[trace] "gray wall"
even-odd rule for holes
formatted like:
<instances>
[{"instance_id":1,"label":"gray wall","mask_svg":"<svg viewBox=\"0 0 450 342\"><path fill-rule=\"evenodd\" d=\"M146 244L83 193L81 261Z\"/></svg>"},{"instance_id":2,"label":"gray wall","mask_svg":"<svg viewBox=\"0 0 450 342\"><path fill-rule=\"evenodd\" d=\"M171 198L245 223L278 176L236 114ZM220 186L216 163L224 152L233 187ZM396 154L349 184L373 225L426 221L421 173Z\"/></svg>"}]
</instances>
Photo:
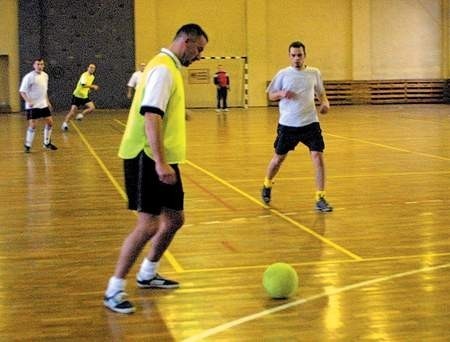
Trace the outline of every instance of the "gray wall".
<instances>
[{"instance_id":1,"label":"gray wall","mask_svg":"<svg viewBox=\"0 0 450 342\"><path fill-rule=\"evenodd\" d=\"M20 68L21 77L32 69L32 60L38 57L44 57L46 64L46 71L49 75L49 93L50 99L57 111L63 111L69 108L72 94L79 77L86 70L88 63L94 63L97 67L95 83L101 87L98 92L91 92L90 96L95 102L98 108L123 108L129 105L126 95L126 84L135 67L134 38L134 0L75 0L71 1L65 0L60 1L44 0L19 0L19 34Z\"/></svg>"}]
</instances>

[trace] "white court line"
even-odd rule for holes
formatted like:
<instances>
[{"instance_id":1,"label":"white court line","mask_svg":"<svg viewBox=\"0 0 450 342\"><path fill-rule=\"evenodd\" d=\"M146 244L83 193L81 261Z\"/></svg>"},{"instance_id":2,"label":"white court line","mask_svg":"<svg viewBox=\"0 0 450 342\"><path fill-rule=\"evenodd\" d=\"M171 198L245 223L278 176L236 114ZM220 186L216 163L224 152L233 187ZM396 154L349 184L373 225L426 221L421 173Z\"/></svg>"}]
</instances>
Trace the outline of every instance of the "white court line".
<instances>
[{"instance_id":1,"label":"white court line","mask_svg":"<svg viewBox=\"0 0 450 342\"><path fill-rule=\"evenodd\" d=\"M204 338L212 336L229 329L247 322L296 306L322 298L336 295L348 291L372 285L378 283L408 276L420 273L433 271L450 267L450 263L441 265L428 267L395 274L370 280L357 283L339 288L327 290L323 293L306 298L298 300L250 315L225 323L210 329L208 329L199 334L195 335L183 340L183 342L191 342L203 340Z\"/></svg>"}]
</instances>

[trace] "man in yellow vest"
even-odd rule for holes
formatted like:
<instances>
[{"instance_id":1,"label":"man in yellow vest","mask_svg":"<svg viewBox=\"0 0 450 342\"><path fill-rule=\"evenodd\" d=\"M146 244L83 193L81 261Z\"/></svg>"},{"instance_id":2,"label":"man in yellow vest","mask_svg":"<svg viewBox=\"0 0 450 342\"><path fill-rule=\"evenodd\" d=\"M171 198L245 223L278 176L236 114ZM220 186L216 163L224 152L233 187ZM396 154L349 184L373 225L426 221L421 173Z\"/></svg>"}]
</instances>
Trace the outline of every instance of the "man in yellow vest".
<instances>
[{"instance_id":1,"label":"man in yellow vest","mask_svg":"<svg viewBox=\"0 0 450 342\"><path fill-rule=\"evenodd\" d=\"M137 286L141 288L178 288L178 282L164 278L157 273L160 259L184 221L184 194L178 164L185 162L185 106L184 85L180 69L199 59L208 41L207 35L198 24L186 24L178 30L169 48L164 48L146 66L143 77L137 88L130 110L126 128L119 149L119 155L124 161L125 184L127 192L129 209L137 211L137 222L135 227L123 243L114 274L110 279L104 297L104 305L112 311L127 314L135 311L133 304L127 300L125 291L125 278L136 259L148 241L152 241L151 249L144 259L136 278Z\"/></svg>"},{"instance_id":2,"label":"man in yellow vest","mask_svg":"<svg viewBox=\"0 0 450 342\"><path fill-rule=\"evenodd\" d=\"M68 128L68 123L71 117L75 114L77 109L81 107L86 107L82 113L77 114L76 119L78 120L82 120L86 114L92 113L95 108L94 102L89 98L89 92L92 90L98 90L100 86L93 84L95 77L94 73L95 73L96 68L95 64L89 64L87 71L82 74L73 93L71 107L68 113L65 117L64 121L61 127L62 131L67 131L69 127Z\"/></svg>"}]
</instances>

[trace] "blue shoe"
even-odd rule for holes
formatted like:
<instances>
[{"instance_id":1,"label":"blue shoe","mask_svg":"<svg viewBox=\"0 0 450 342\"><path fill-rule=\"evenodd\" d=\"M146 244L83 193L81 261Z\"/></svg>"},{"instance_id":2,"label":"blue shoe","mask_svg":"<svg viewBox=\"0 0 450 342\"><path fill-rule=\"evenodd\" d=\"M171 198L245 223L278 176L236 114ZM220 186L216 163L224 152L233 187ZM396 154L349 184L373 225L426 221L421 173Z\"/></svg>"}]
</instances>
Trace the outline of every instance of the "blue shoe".
<instances>
[{"instance_id":1,"label":"blue shoe","mask_svg":"<svg viewBox=\"0 0 450 342\"><path fill-rule=\"evenodd\" d=\"M261 191L261 195L262 199L265 204L269 204L271 200L271 192L272 188L263 186L262 190Z\"/></svg>"},{"instance_id":2,"label":"blue shoe","mask_svg":"<svg viewBox=\"0 0 450 342\"><path fill-rule=\"evenodd\" d=\"M175 281L163 278L158 274L157 274L152 278L148 280L140 280L138 275L136 279L137 285L137 286L141 288L153 288L170 289L177 288L179 287L179 283Z\"/></svg>"},{"instance_id":3,"label":"blue shoe","mask_svg":"<svg viewBox=\"0 0 450 342\"><path fill-rule=\"evenodd\" d=\"M113 296L109 297L104 296L104 300L103 302L105 306L106 307L111 310L118 313L129 314L135 312L135 308L131 302L126 299L127 298L127 294L123 291L117 291Z\"/></svg>"},{"instance_id":4,"label":"blue shoe","mask_svg":"<svg viewBox=\"0 0 450 342\"><path fill-rule=\"evenodd\" d=\"M333 207L328 203L324 197L320 197L320 198L316 203L315 208L317 211L324 212L329 212L333 211Z\"/></svg>"}]
</instances>

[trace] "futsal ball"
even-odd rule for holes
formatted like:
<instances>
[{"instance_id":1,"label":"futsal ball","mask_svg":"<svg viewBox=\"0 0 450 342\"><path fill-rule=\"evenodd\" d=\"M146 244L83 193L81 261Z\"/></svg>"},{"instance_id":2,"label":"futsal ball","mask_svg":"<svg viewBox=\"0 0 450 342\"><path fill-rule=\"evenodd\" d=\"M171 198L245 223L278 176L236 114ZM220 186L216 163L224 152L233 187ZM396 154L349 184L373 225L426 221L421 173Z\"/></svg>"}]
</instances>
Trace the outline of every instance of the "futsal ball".
<instances>
[{"instance_id":1,"label":"futsal ball","mask_svg":"<svg viewBox=\"0 0 450 342\"><path fill-rule=\"evenodd\" d=\"M264 273L263 278L263 285L266 291L271 298L278 299L288 298L293 295L294 295L298 288L298 277L297 273L294 268L290 265L285 263L274 263L267 268Z\"/></svg>"}]
</instances>

